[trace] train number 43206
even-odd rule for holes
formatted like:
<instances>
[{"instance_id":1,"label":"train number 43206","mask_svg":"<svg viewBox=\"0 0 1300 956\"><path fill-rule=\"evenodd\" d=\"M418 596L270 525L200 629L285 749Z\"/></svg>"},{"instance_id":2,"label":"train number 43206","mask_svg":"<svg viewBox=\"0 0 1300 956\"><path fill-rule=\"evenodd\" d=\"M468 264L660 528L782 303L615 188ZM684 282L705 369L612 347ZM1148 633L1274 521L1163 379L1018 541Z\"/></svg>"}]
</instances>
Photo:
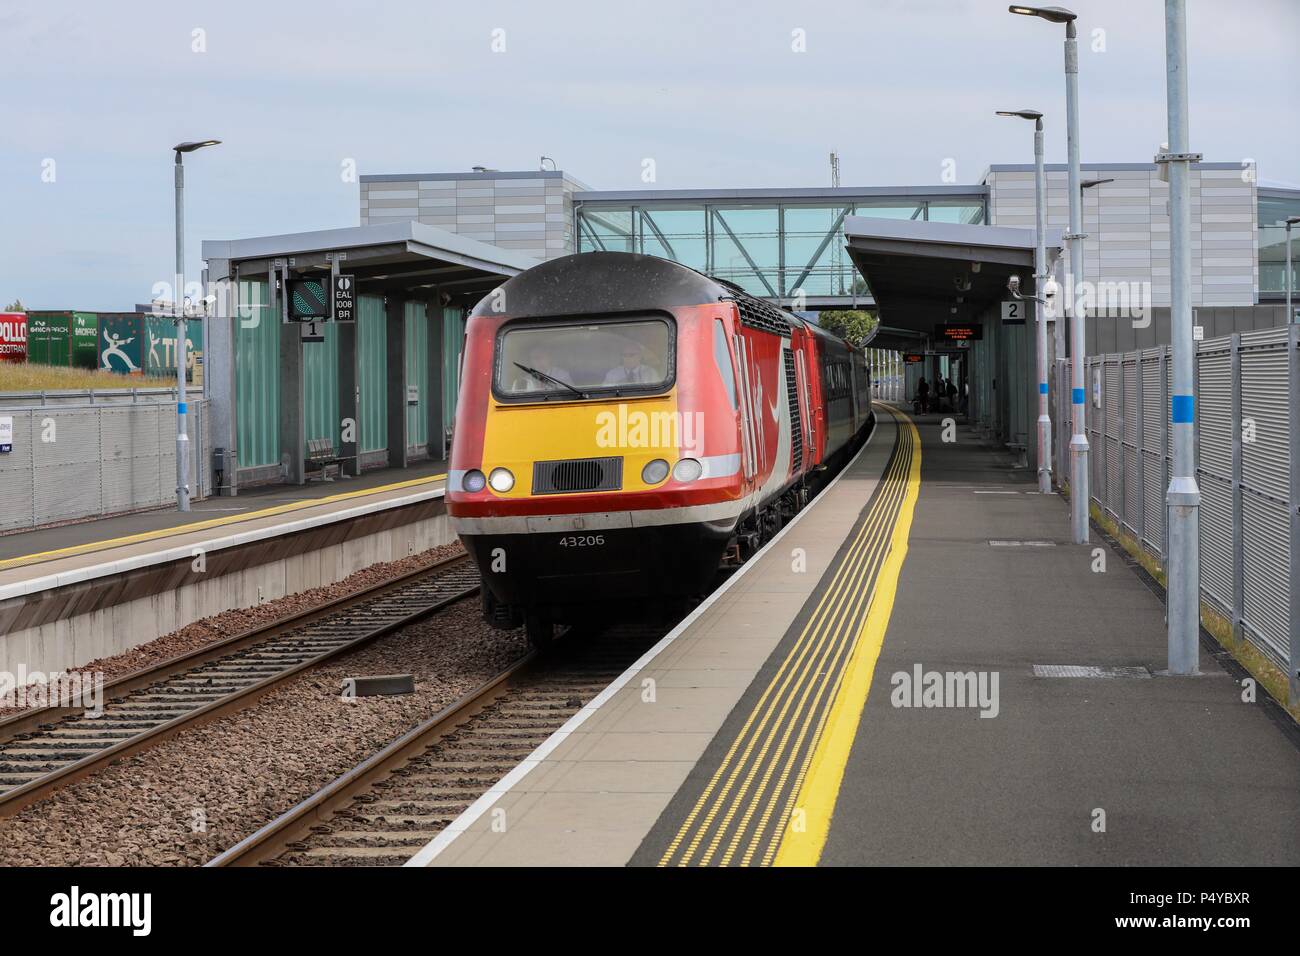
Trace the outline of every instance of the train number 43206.
<instances>
[{"instance_id":1,"label":"train number 43206","mask_svg":"<svg viewBox=\"0 0 1300 956\"><path fill-rule=\"evenodd\" d=\"M571 535L562 537L559 541L560 547L585 547L600 546L605 544L605 535Z\"/></svg>"}]
</instances>

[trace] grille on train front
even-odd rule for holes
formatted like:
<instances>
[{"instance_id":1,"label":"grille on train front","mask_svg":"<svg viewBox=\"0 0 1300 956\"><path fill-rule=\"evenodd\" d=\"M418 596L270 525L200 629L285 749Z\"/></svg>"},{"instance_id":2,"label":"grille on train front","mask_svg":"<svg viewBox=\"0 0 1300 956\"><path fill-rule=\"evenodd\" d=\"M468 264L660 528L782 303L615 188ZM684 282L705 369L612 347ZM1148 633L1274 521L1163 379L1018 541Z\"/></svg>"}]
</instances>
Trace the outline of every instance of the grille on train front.
<instances>
[{"instance_id":1,"label":"grille on train front","mask_svg":"<svg viewBox=\"0 0 1300 956\"><path fill-rule=\"evenodd\" d=\"M616 457L534 462L533 494L553 494L595 491L618 490L622 485L622 457Z\"/></svg>"}]
</instances>

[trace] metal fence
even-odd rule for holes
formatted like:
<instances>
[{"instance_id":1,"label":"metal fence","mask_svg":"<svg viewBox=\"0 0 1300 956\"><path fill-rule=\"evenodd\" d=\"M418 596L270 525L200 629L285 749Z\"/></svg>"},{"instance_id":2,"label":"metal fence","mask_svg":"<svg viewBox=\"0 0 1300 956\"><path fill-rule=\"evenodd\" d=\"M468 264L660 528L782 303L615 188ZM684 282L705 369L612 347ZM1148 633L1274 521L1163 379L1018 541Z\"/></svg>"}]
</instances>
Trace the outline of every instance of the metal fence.
<instances>
[{"instance_id":1,"label":"metal fence","mask_svg":"<svg viewBox=\"0 0 1300 956\"><path fill-rule=\"evenodd\" d=\"M1285 670L1294 683L1300 666L1300 598L1293 570L1300 547L1300 469L1292 468L1300 441L1300 327L1242 333L1198 343L1196 362L1197 426L1197 479L1200 489L1200 583L1202 600L1221 612L1235 630ZM1165 566L1165 498L1171 469L1170 422L1171 353L1168 346L1088 358L1087 428L1091 452L1091 495L1093 503Z\"/></svg>"},{"instance_id":2,"label":"metal fence","mask_svg":"<svg viewBox=\"0 0 1300 956\"><path fill-rule=\"evenodd\" d=\"M0 455L0 532L166 505L175 499L176 402L164 403L151 394L132 402L128 391L105 401L101 392L92 405L84 392L80 404L66 394L47 404L16 405L0 401L0 417L13 419L12 451ZM192 498L199 499L211 493L210 445L208 437L208 400L189 401Z\"/></svg>"}]
</instances>

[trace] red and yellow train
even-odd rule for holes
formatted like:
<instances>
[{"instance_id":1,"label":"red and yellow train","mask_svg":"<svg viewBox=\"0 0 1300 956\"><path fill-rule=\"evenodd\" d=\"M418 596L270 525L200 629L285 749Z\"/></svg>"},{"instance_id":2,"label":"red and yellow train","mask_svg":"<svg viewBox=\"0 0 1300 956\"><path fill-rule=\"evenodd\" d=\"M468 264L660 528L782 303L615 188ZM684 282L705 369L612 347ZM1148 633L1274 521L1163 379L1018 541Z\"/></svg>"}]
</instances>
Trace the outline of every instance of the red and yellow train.
<instances>
[{"instance_id":1,"label":"red and yellow train","mask_svg":"<svg viewBox=\"0 0 1300 956\"><path fill-rule=\"evenodd\" d=\"M595 251L548 261L510 279L476 306L467 325L461 388L446 493L455 528L482 571L485 616L499 627L525 626L535 645L548 642L557 624L576 622L594 614L697 596L707 591L723 561L751 555L806 503L818 479L866 437L873 422L868 368L863 353L836 336L735 287L668 260L636 254Z\"/></svg>"}]
</instances>

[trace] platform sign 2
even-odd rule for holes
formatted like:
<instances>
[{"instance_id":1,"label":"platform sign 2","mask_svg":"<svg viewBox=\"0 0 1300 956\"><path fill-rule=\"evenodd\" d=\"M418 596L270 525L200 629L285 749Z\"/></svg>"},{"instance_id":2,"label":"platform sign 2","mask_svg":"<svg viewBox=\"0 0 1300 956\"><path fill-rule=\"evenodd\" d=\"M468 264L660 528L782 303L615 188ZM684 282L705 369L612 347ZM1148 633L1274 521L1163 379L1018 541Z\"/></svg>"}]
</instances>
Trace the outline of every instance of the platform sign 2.
<instances>
[{"instance_id":1,"label":"platform sign 2","mask_svg":"<svg viewBox=\"0 0 1300 956\"><path fill-rule=\"evenodd\" d=\"M287 284L290 321L309 322L315 320L328 319L330 313L325 281L318 278L290 279Z\"/></svg>"},{"instance_id":2,"label":"platform sign 2","mask_svg":"<svg viewBox=\"0 0 1300 956\"><path fill-rule=\"evenodd\" d=\"M1008 300L1001 303L1002 319L1002 325L1026 325L1026 303L1022 300Z\"/></svg>"},{"instance_id":3,"label":"platform sign 2","mask_svg":"<svg viewBox=\"0 0 1300 956\"><path fill-rule=\"evenodd\" d=\"M333 277L333 321L338 322L355 322L356 294L356 285L355 276L350 274L338 274Z\"/></svg>"}]
</instances>

